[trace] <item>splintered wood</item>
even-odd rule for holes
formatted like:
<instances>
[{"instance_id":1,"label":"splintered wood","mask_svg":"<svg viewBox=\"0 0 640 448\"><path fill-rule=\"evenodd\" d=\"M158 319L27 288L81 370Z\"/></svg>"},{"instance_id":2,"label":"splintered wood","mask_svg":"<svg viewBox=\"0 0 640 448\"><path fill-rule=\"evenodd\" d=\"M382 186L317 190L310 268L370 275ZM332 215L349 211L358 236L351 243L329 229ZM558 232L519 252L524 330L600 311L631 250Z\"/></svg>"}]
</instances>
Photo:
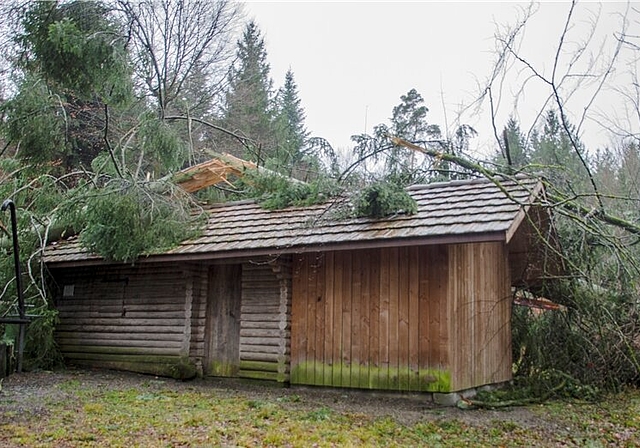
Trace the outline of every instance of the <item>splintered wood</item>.
<instances>
[{"instance_id":1,"label":"splintered wood","mask_svg":"<svg viewBox=\"0 0 640 448\"><path fill-rule=\"evenodd\" d=\"M232 175L239 177L243 175L246 169L256 170L257 166L252 162L246 161L235 157L229 154L224 154L219 157L188 168L177 173L174 177L175 182L183 189L187 192L191 193L223 182L232 186L228 178Z\"/></svg>"}]
</instances>

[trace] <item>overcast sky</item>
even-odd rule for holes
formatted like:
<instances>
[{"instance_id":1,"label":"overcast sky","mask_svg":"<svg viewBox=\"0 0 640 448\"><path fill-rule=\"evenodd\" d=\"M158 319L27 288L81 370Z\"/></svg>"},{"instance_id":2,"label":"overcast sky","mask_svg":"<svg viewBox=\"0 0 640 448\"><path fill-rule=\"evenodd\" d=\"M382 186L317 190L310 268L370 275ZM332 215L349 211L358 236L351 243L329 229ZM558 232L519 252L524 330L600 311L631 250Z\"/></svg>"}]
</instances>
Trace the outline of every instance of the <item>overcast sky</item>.
<instances>
[{"instance_id":1,"label":"overcast sky","mask_svg":"<svg viewBox=\"0 0 640 448\"><path fill-rule=\"evenodd\" d=\"M313 136L325 137L335 148L350 147L350 135L371 131L374 125L387 121L402 95L414 87L420 92L430 110L428 121L452 130L459 112L476 99L482 84L488 77L496 57L494 35L498 29L514 24L528 3L506 2L314 2L248 2L245 9L248 18L256 21L265 38L272 75L277 87L281 85L288 67L293 70L307 118L306 123ZM542 2L528 26L522 52L547 74L551 69L555 50L564 25L570 2ZM535 83L528 83L517 109L513 107L512 94L522 85L525 74L516 75L505 84L497 122L502 125L512 113L523 122L523 128L530 126L542 104L543 90L536 90ZM481 134L475 144L486 149L494 144L487 108L480 111L466 110L461 121L474 126ZM625 4L610 2L602 5L598 33L611 36L619 18L615 13L624 10ZM577 25L571 30L576 41L588 37L587 27L600 5L584 2L576 12ZM595 145L603 145L606 137L591 129L583 135ZM584 105L576 101L574 114L578 114Z\"/></svg>"}]
</instances>

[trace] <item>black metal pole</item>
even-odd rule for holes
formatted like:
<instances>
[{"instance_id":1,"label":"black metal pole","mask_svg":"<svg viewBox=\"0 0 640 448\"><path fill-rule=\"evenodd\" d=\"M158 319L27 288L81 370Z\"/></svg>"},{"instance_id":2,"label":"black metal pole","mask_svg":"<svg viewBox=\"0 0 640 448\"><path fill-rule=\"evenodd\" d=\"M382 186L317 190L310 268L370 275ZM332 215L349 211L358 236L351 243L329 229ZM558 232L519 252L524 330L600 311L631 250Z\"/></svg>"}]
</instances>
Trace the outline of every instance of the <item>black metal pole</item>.
<instances>
[{"instance_id":1,"label":"black metal pole","mask_svg":"<svg viewBox=\"0 0 640 448\"><path fill-rule=\"evenodd\" d=\"M18 300L18 310L20 319L22 320L26 319L25 305L22 288L19 247L17 228L17 223L15 205L11 199L5 200L0 208L0 211L4 212L8 208L10 209L12 232L14 259L16 279L16 285ZM22 372L22 361L24 348L25 330L25 323L19 323L18 348L17 371Z\"/></svg>"}]
</instances>

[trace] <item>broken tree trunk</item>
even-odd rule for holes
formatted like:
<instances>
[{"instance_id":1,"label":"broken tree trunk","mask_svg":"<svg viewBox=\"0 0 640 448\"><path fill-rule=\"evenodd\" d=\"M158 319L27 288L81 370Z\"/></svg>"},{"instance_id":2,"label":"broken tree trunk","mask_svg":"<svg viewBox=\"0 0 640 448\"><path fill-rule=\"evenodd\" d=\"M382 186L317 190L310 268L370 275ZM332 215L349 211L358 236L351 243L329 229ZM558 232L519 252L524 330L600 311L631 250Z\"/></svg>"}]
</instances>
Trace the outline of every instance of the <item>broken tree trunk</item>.
<instances>
[{"instance_id":1,"label":"broken tree trunk","mask_svg":"<svg viewBox=\"0 0 640 448\"><path fill-rule=\"evenodd\" d=\"M233 186L229 180L230 176L242 177L246 172L251 170L266 174L287 177L273 171L260 167L252 162L241 159L227 153L222 155L216 154L212 154L214 157L210 160L188 168L178 172L174 175L172 180L184 190L190 193L221 183L225 183L231 186ZM292 182L302 183L302 181L291 178L286 178Z\"/></svg>"},{"instance_id":2,"label":"broken tree trunk","mask_svg":"<svg viewBox=\"0 0 640 448\"><path fill-rule=\"evenodd\" d=\"M187 192L191 193L222 182L232 185L227 177L234 175L238 177L242 176L247 169L256 170L258 166L252 162L246 161L235 157L229 154L224 154L207 161L180 171L173 176L173 181Z\"/></svg>"}]
</instances>

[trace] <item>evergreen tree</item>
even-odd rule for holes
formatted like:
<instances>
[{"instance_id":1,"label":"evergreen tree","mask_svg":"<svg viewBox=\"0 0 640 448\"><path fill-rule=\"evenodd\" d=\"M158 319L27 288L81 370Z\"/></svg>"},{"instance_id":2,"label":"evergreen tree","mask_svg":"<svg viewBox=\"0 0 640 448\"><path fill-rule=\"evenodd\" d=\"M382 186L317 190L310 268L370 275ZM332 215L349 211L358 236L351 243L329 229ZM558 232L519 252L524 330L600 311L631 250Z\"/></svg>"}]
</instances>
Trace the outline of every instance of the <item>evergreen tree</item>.
<instances>
[{"instance_id":1,"label":"evergreen tree","mask_svg":"<svg viewBox=\"0 0 640 448\"><path fill-rule=\"evenodd\" d=\"M118 100L129 93L130 84L123 82L129 78L131 71L125 47L126 42L118 26L111 17L109 10L102 1L87 2L77 0L69 2L38 1L28 5L22 20L23 34L17 36L17 40L23 51L19 62L23 69L30 73L37 73L44 77L48 84L59 90L73 91L74 95L83 99L90 99L97 96L106 101Z\"/></svg>"},{"instance_id":2,"label":"evergreen tree","mask_svg":"<svg viewBox=\"0 0 640 448\"><path fill-rule=\"evenodd\" d=\"M231 71L229 78L229 87L226 97L222 122L224 127L251 140L253 144L246 146L241 145L238 141L227 137L221 138L220 142L224 145L223 150L242 157L250 157L260 162L274 155L275 134L273 130L272 81L270 77L270 67L267 61L267 53L264 40L256 24L252 21L245 28L242 38L237 45L237 64Z\"/></svg>"},{"instance_id":3,"label":"evergreen tree","mask_svg":"<svg viewBox=\"0 0 640 448\"><path fill-rule=\"evenodd\" d=\"M308 160L304 164L305 154L305 147L309 133L304 126L305 112L301 105L301 101L298 95L298 89L295 81L293 72L290 68L286 73L284 86L279 90L276 103L277 104L276 127L277 139L275 153L275 157L278 164L287 170L289 174L294 174L294 171L308 168Z\"/></svg>"},{"instance_id":4,"label":"evergreen tree","mask_svg":"<svg viewBox=\"0 0 640 448\"><path fill-rule=\"evenodd\" d=\"M385 132L411 142L421 145L429 145L432 140L441 138L440 126L427 123L426 117L429 110L424 103L424 99L416 89L411 89L407 94L401 96L401 103L393 108L391 120L391 126L387 131L382 128L378 129L378 133ZM430 161L422 155L405 148L394 147L389 151L385 163L385 174L393 179L397 179L402 184L407 184L424 181L428 175Z\"/></svg>"},{"instance_id":5,"label":"evergreen tree","mask_svg":"<svg viewBox=\"0 0 640 448\"><path fill-rule=\"evenodd\" d=\"M605 147L597 151L593 157L593 169L597 184L601 193L612 197L624 195L624 192L619 188L618 175L620 172L620 160L610 147ZM617 202L605 199L607 205Z\"/></svg>"},{"instance_id":6,"label":"evergreen tree","mask_svg":"<svg viewBox=\"0 0 640 448\"><path fill-rule=\"evenodd\" d=\"M574 148L569 135L562 124L555 110L548 110L541 128L533 133L532 138L530 159L532 164L544 170L548 180L560 188L576 191L577 186L582 191L589 190L588 173L579 156L586 157L584 146L576 136L571 136L579 148ZM574 131L570 127L570 132Z\"/></svg>"},{"instance_id":7,"label":"evergreen tree","mask_svg":"<svg viewBox=\"0 0 640 448\"><path fill-rule=\"evenodd\" d=\"M23 33L15 38L23 53L16 68L20 70L17 94L3 104L2 109L6 116L3 130L8 141L21 149L16 153L19 157L38 163L69 170L81 164L87 166L96 155L105 148L104 137L105 120L104 111L106 106L124 103L131 95L130 71L124 41L118 33L118 26L111 20L108 9L100 2L75 1L67 3L41 1L29 4L22 16Z\"/></svg>"},{"instance_id":8,"label":"evergreen tree","mask_svg":"<svg viewBox=\"0 0 640 448\"><path fill-rule=\"evenodd\" d=\"M509 172L513 172L526 166L529 162L529 150L527 146L526 138L523 134L517 121L512 116L503 129L502 135L503 139L501 151L494 157L494 162L501 167L504 167L504 171Z\"/></svg>"},{"instance_id":9,"label":"evergreen tree","mask_svg":"<svg viewBox=\"0 0 640 448\"><path fill-rule=\"evenodd\" d=\"M635 140L623 143L620 156L620 167L617 177L620 190L619 194L628 196L637 200L640 199L640 148Z\"/></svg>"},{"instance_id":10,"label":"evergreen tree","mask_svg":"<svg viewBox=\"0 0 640 448\"><path fill-rule=\"evenodd\" d=\"M401 103L393 108L391 120L391 127L390 131L396 136L401 138L418 144L423 143L436 138L440 138L441 132L438 125L430 124L426 121L426 117L429 110L424 103L424 99L416 89L411 89L407 94L401 96Z\"/></svg>"}]
</instances>

